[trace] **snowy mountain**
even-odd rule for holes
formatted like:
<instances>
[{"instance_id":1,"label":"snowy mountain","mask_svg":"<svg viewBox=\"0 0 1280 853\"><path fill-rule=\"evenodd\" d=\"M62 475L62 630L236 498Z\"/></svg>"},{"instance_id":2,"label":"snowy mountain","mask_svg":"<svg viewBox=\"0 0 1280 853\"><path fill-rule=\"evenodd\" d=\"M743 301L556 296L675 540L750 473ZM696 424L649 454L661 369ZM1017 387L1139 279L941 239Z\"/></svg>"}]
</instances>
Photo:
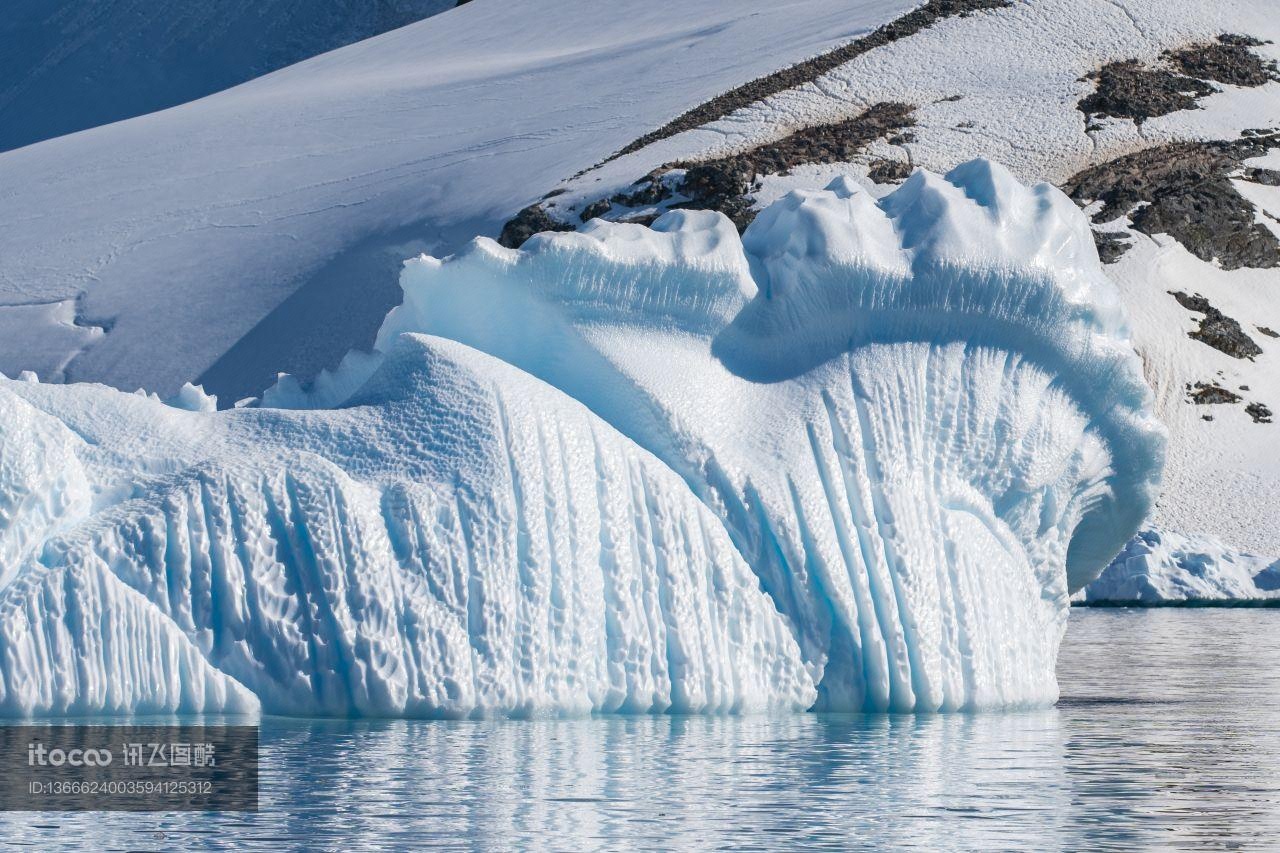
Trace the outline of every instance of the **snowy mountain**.
<instances>
[{"instance_id":1,"label":"snowy mountain","mask_svg":"<svg viewBox=\"0 0 1280 853\"><path fill-rule=\"evenodd\" d=\"M0 30L0 152L185 103L308 58L453 8L456 0L218 0L157 2L152 0L7 0Z\"/></svg>"},{"instance_id":2,"label":"snowy mountain","mask_svg":"<svg viewBox=\"0 0 1280 853\"><path fill-rule=\"evenodd\" d=\"M1057 698L1054 668L1071 592L1090 581L1139 526L1156 495L1165 443L1111 283L1101 272L1086 218L1064 194L1044 184L1028 188L985 160L937 176L922 171L879 202L850 180L787 195L762 212L741 237L723 214L672 210L649 227L596 221L579 234L541 235L515 251L483 238L446 260L422 256L403 271L404 302L386 317L372 355L350 359L326 387L356 387L335 409L215 408L190 385L174 407L104 387L0 380L0 545L7 554L0 603L0 710L11 715L246 710L299 714L457 716L605 711L878 710L921 711L1048 704Z\"/></svg>"}]
</instances>

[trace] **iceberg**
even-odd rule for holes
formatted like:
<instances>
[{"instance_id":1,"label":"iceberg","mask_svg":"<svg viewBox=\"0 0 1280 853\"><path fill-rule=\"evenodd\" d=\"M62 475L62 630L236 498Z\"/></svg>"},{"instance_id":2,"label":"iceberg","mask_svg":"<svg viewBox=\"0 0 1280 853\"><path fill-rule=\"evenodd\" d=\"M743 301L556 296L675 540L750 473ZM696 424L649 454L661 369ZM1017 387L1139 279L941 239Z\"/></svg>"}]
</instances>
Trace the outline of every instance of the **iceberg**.
<instances>
[{"instance_id":1,"label":"iceberg","mask_svg":"<svg viewBox=\"0 0 1280 853\"><path fill-rule=\"evenodd\" d=\"M1025 187L999 166L976 160L941 176L921 171L880 201L842 177L823 190L795 191L765 209L741 237L720 213L673 210L649 227L592 221L581 232L537 235L516 251L481 237L455 256L409 260L400 278L405 300L385 318L374 353L354 353L308 387L284 376L257 406L215 412L200 389L185 389L171 404L98 386L0 381L0 713L264 712L268 714L465 716L608 712L727 712L804 709L922 711L1046 705L1058 697L1053 668L1072 593L1091 581L1136 532L1155 499L1165 442L1113 288L1101 271L1086 219L1052 186Z\"/></svg>"},{"instance_id":2,"label":"iceberg","mask_svg":"<svg viewBox=\"0 0 1280 853\"><path fill-rule=\"evenodd\" d=\"M1280 560L1248 553L1227 545L1214 537L1202 534L1185 535L1174 531L1149 528L1140 532L1104 570L1099 578L1072 597L1075 603L1091 605L1134 605L1147 606L1193 604L1244 605L1280 602Z\"/></svg>"}]
</instances>

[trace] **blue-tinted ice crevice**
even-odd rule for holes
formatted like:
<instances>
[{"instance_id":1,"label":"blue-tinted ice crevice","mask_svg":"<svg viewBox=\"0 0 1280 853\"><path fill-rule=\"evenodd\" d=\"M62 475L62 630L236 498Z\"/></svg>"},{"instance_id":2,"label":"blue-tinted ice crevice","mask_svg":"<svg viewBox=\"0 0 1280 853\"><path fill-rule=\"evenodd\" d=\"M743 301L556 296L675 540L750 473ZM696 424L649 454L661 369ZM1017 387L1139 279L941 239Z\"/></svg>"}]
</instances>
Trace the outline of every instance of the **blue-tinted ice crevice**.
<instances>
[{"instance_id":1,"label":"blue-tinted ice crevice","mask_svg":"<svg viewBox=\"0 0 1280 853\"><path fill-rule=\"evenodd\" d=\"M846 181L787 196L765 209L742 237L719 213L674 211L649 227L592 222L580 233L539 235L515 251L481 238L457 256L408 261L402 277L405 301L388 315L373 354L354 354L307 389L285 376L257 408L192 412L99 387L0 382L0 553L6 561L0 600L0 710L10 714L256 710L308 714L455 716L552 713L846 709L921 711L1038 705L1057 698L1053 668L1071 593L1096 576L1144 520L1158 485L1164 442L1113 288L1102 273L1084 216L1051 186L1024 187L1000 168L978 160L941 177L923 172L880 201Z\"/></svg>"}]
</instances>

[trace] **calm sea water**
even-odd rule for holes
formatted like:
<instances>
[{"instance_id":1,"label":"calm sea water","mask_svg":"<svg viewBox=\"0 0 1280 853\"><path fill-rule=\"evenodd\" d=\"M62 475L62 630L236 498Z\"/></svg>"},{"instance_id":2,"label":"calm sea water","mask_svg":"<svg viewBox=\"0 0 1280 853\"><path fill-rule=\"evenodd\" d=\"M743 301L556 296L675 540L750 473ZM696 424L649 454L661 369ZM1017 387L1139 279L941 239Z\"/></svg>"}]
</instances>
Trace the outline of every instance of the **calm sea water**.
<instances>
[{"instance_id":1,"label":"calm sea water","mask_svg":"<svg viewBox=\"0 0 1280 853\"><path fill-rule=\"evenodd\" d=\"M798 715L780 718L616 718L561 721L337 723L270 721L263 723L261 812L255 815L24 814L0 817L0 842L14 847L94 849L289 848L358 850L433 845L480 849L737 849L818 846L838 848L1008 849L1267 848L1280 843L1280 618L1278 610L1075 610L1058 667L1063 699L1058 708L1038 712L920 717Z\"/></svg>"}]
</instances>

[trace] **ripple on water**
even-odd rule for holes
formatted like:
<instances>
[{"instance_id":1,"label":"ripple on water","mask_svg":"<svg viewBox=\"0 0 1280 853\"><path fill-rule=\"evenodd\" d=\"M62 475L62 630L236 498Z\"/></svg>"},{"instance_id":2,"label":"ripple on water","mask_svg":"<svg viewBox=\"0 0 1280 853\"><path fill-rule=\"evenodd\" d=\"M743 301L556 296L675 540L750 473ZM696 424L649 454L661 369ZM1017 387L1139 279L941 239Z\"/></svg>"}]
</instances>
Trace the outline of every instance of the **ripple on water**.
<instances>
[{"instance_id":1,"label":"ripple on water","mask_svg":"<svg viewBox=\"0 0 1280 853\"><path fill-rule=\"evenodd\" d=\"M636 717L506 722L385 722L267 721L262 728L262 811L255 815L40 814L0 816L0 842L38 849L300 848L357 850L425 845L586 850L628 847L768 849L783 846L952 849L1116 849L1256 845L1280 832L1280 743L1274 733L1274 709L1280 706L1280 612L1273 610L1074 610L1059 665L1063 701L1052 711L918 716L805 715L737 718Z\"/></svg>"}]
</instances>

